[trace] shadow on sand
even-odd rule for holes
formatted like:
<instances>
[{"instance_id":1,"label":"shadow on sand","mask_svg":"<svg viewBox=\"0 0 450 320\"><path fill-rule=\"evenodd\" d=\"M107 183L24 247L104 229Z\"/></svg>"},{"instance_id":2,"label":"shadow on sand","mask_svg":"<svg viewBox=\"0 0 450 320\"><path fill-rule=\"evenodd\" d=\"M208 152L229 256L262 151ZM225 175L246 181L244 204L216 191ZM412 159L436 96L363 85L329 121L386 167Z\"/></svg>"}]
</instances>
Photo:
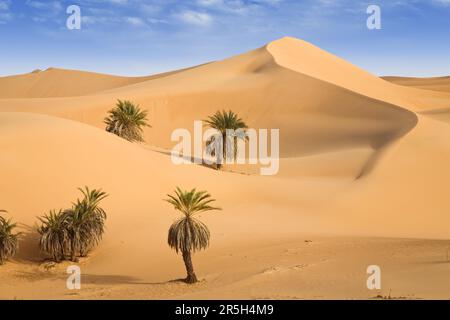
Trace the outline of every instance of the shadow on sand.
<instances>
[{"instance_id":1,"label":"shadow on sand","mask_svg":"<svg viewBox=\"0 0 450 320\"><path fill-rule=\"evenodd\" d=\"M21 262L28 263L32 262L36 263L41 262L46 258L41 254L39 247L39 242L40 236L35 227L23 224L18 224L18 227L22 230L22 234L20 235L19 242L19 248L14 260Z\"/></svg>"},{"instance_id":2,"label":"shadow on sand","mask_svg":"<svg viewBox=\"0 0 450 320\"><path fill-rule=\"evenodd\" d=\"M113 284L122 284L145 285L158 285L175 284L179 283L182 284L186 284L185 279L178 279L161 282L146 282L142 281L138 278L134 277L118 275L100 275L86 274L82 274L81 278L83 283L88 284L100 284L104 285Z\"/></svg>"}]
</instances>

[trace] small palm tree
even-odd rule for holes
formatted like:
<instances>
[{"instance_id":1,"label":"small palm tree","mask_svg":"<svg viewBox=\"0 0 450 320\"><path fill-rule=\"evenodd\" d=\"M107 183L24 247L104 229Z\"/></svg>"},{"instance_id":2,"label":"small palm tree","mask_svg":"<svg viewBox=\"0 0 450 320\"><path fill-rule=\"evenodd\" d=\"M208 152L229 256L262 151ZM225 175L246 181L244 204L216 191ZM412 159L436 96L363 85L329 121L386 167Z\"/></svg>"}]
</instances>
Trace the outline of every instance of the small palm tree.
<instances>
[{"instance_id":1,"label":"small palm tree","mask_svg":"<svg viewBox=\"0 0 450 320\"><path fill-rule=\"evenodd\" d=\"M56 262L66 259L66 256L70 256L70 260L76 261L78 256L84 256L96 245L100 242L105 228L106 212L99 205L101 200L107 197L106 193L96 189L91 190L87 187L84 189L79 189L83 195L83 199L77 199L70 209L65 210L53 211L41 218L39 218L42 224L37 228L41 236L40 241L40 246L41 250L51 255Z\"/></svg>"},{"instance_id":2,"label":"small palm tree","mask_svg":"<svg viewBox=\"0 0 450 320\"><path fill-rule=\"evenodd\" d=\"M65 259L66 252L69 252L71 245L68 228L68 221L67 216L64 211L60 210L58 212L51 210L48 214L38 218L42 224L38 227L37 232L41 235L39 243L40 249L44 252L52 256L55 262L59 262Z\"/></svg>"},{"instance_id":3,"label":"small palm tree","mask_svg":"<svg viewBox=\"0 0 450 320\"><path fill-rule=\"evenodd\" d=\"M4 217L0 216L0 265L4 263L5 260L15 255L18 249L18 240L19 234L12 234L13 229L17 226L16 224L11 222L11 220L6 220ZM7 212L5 211L0 209L0 212Z\"/></svg>"},{"instance_id":4,"label":"small palm tree","mask_svg":"<svg viewBox=\"0 0 450 320\"><path fill-rule=\"evenodd\" d=\"M188 283L193 283L198 282L192 262L191 253L205 249L209 246L210 234L209 230L205 224L194 217L197 213L214 210L221 210L221 208L210 206L211 203L215 201L206 191L201 191L197 192L196 189L189 191L183 191L177 187L175 191L175 196L167 195L169 198L165 200L174 206L175 209L181 212L184 216L175 221L171 226L168 233L168 245L178 253L181 252L182 254L188 277L184 280Z\"/></svg>"},{"instance_id":5,"label":"small palm tree","mask_svg":"<svg viewBox=\"0 0 450 320\"><path fill-rule=\"evenodd\" d=\"M108 195L100 190L91 190L87 187L84 189L79 189L83 194L84 198L73 203L73 207L65 212L69 226L67 227L71 241L71 260L74 261L77 255L84 257L90 249L98 244L100 241L104 232L104 226L106 218L106 212L99 205L100 201L107 197Z\"/></svg>"},{"instance_id":6,"label":"small palm tree","mask_svg":"<svg viewBox=\"0 0 450 320\"><path fill-rule=\"evenodd\" d=\"M237 153L237 139L246 139L245 131L248 127L242 119L238 117L238 115L230 110L227 113L224 109L223 111L217 111L214 115L209 117L205 122L211 128L216 129L219 133L220 137L211 137L207 142L208 147L213 143L217 143L216 138L221 139L222 151L221 157L217 154L217 150L213 149L212 156L217 156L217 169L220 169L224 160L231 158L231 150L228 149L227 146L233 146L234 152L232 156L236 159ZM227 135L227 130L234 130L235 134L231 136ZM240 130L242 132L241 136L235 133ZM227 138L229 143L227 145Z\"/></svg>"},{"instance_id":7,"label":"small palm tree","mask_svg":"<svg viewBox=\"0 0 450 320\"><path fill-rule=\"evenodd\" d=\"M147 112L142 110L136 105L129 101L124 101L118 100L116 107L108 112L108 117L105 118L104 122L106 125L106 131L110 132L131 142L143 142L143 127L150 126L148 123Z\"/></svg>"}]
</instances>

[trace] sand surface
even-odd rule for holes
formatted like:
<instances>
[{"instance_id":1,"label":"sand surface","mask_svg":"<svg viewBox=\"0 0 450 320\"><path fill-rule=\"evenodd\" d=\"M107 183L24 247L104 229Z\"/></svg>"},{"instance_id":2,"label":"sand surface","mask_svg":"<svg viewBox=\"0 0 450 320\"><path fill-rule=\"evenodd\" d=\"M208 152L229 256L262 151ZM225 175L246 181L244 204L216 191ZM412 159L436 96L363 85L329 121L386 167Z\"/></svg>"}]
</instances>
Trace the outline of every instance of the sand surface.
<instances>
[{"instance_id":1,"label":"sand surface","mask_svg":"<svg viewBox=\"0 0 450 320\"><path fill-rule=\"evenodd\" d=\"M450 230L450 202L448 196L450 173L450 92L394 84L374 76L305 42L291 38L284 38L259 49L229 59L161 75L137 78L127 78L56 69L24 75L0 78L0 207L9 211L24 233L19 253L15 259L0 267L0 298L13 299L42 298L99 299L200 298L302 299L307 298L371 299L379 296L413 299L449 298L450 263L447 256ZM179 128L193 129L193 121L203 119L220 109L233 109L253 128L280 128L280 172L274 176L260 176L254 166L227 166L221 172L197 165L174 166L168 152L175 144L169 139L173 130ZM78 196L77 187L86 185L103 189L111 195L103 203L108 215L106 234L100 246L80 262L82 273L82 291L68 291L65 286L67 262L54 267L45 262L37 247L36 217L51 209L66 207ZM184 277L183 260L166 246L167 229L178 215L162 198L176 187L207 189L224 210L201 215L212 232L211 248L194 256L194 263L202 282L192 287L174 280ZM103 119L117 99L130 99L149 111L151 127L145 130L146 144L132 144L104 131ZM366 287L366 268L374 263L382 268L382 290L369 291Z\"/></svg>"},{"instance_id":2,"label":"sand surface","mask_svg":"<svg viewBox=\"0 0 450 320\"><path fill-rule=\"evenodd\" d=\"M445 77L422 78L400 77L383 77L383 79L396 84L429 90L437 91L450 92L450 77Z\"/></svg>"}]
</instances>

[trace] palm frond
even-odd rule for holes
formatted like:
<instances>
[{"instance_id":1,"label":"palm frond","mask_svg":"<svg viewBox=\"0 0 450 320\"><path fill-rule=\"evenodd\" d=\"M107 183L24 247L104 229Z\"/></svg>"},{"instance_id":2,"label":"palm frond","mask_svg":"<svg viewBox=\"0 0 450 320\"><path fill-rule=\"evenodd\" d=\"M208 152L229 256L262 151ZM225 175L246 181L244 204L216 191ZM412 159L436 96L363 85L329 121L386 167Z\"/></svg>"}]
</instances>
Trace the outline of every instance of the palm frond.
<instances>
[{"instance_id":1,"label":"palm frond","mask_svg":"<svg viewBox=\"0 0 450 320\"><path fill-rule=\"evenodd\" d=\"M210 233L206 225L192 216L201 212L216 210L221 210L221 208L209 205L216 200L211 198L211 195L205 191L196 191L195 188L189 191L184 191L177 187L175 191L175 195L167 195L169 199L165 199L168 203L172 204L176 210L182 212L184 216L179 219L172 224L169 230L168 237L168 245L177 252L193 252L207 248L209 245Z\"/></svg>"},{"instance_id":2,"label":"palm frond","mask_svg":"<svg viewBox=\"0 0 450 320\"><path fill-rule=\"evenodd\" d=\"M205 143L211 152L211 156L221 156L215 153L217 150L211 148L211 145L219 142L222 147L222 159L218 159L219 162L232 156L236 159L237 155L237 139L247 139L245 132L248 127L242 119L238 117L238 115L232 111L228 111L222 110L223 111L218 111L213 115L204 120L208 127L215 129L220 133L219 137L215 136L212 137ZM234 135L227 134L227 130L234 130ZM237 133L241 131L241 135ZM221 138L221 141L216 140Z\"/></svg>"},{"instance_id":3,"label":"palm frond","mask_svg":"<svg viewBox=\"0 0 450 320\"><path fill-rule=\"evenodd\" d=\"M168 242L169 246L177 252L193 252L198 251L205 249L209 246L210 234L209 230L206 225L202 222L192 217L182 217L173 223L170 228L168 234Z\"/></svg>"},{"instance_id":4,"label":"palm frond","mask_svg":"<svg viewBox=\"0 0 450 320\"><path fill-rule=\"evenodd\" d=\"M3 264L5 260L15 255L18 249L18 241L19 233L14 234L13 231L17 226L15 223L12 223L11 219L8 220L1 216L0 217L0 264ZM7 212L4 210L0 210L0 212Z\"/></svg>"},{"instance_id":5,"label":"palm frond","mask_svg":"<svg viewBox=\"0 0 450 320\"><path fill-rule=\"evenodd\" d=\"M41 250L51 255L57 262L69 255L73 260L78 256L84 256L95 246L99 243L105 230L106 212L99 205L101 200L108 196L104 191L95 189L91 190L87 187L83 189L79 189L83 195L83 199L78 199L72 204L72 208L64 210L52 211L40 218L41 224L37 231L41 234L40 243Z\"/></svg>"},{"instance_id":6,"label":"palm frond","mask_svg":"<svg viewBox=\"0 0 450 320\"><path fill-rule=\"evenodd\" d=\"M66 254L70 251L71 245L71 240L68 229L68 221L67 216L63 210L56 211L52 210L47 214L38 218L41 223L37 230L40 235L41 235L39 243L40 249L44 252L51 255L56 262L64 259Z\"/></svg>"},{"instance_id":7,"label":"palm frond","mask_svg":"<svg viewBox=\"0 0 450 320\"><path fill-rule=\"evenodd\" d=\"M129 101L124 101L118 100L115 108L109 111L107 116L104 121L106 125L106 131L113 133L131 142L140 142L144 141L143 136L143 127L149 127L147 116L147 111L143 111L136 105Z\"/></svg>"}]
</instances>

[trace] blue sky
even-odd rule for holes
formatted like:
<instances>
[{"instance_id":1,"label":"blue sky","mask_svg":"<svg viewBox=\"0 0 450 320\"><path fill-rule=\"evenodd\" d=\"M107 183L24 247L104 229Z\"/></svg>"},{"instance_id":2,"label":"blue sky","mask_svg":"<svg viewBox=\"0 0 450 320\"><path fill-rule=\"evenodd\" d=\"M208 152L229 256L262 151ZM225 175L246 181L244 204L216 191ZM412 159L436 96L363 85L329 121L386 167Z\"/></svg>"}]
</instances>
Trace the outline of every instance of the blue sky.
<instances>
[{"instance_id":1,"label":"blue sky","mask_svg":"<svg viewBox=\"0 0 450 320\"><path fill-rule=\"evenodd\" d=\"M12 0L0 0L0 76L28 72L38 68L56 67L125 75L145 75L195 65L214 60L218 60L262 46L271 41L284 36L291 36L304 39L377 75L431 76L450 75L450 0L217 0ZM370 3L381 6L382 30L369 30L366 26L367 15L366 10ZM67 30L66 25L67 16L66 9L71 4L80 5L82 21L81 30Z\"/></svg>"}]
</instances>

